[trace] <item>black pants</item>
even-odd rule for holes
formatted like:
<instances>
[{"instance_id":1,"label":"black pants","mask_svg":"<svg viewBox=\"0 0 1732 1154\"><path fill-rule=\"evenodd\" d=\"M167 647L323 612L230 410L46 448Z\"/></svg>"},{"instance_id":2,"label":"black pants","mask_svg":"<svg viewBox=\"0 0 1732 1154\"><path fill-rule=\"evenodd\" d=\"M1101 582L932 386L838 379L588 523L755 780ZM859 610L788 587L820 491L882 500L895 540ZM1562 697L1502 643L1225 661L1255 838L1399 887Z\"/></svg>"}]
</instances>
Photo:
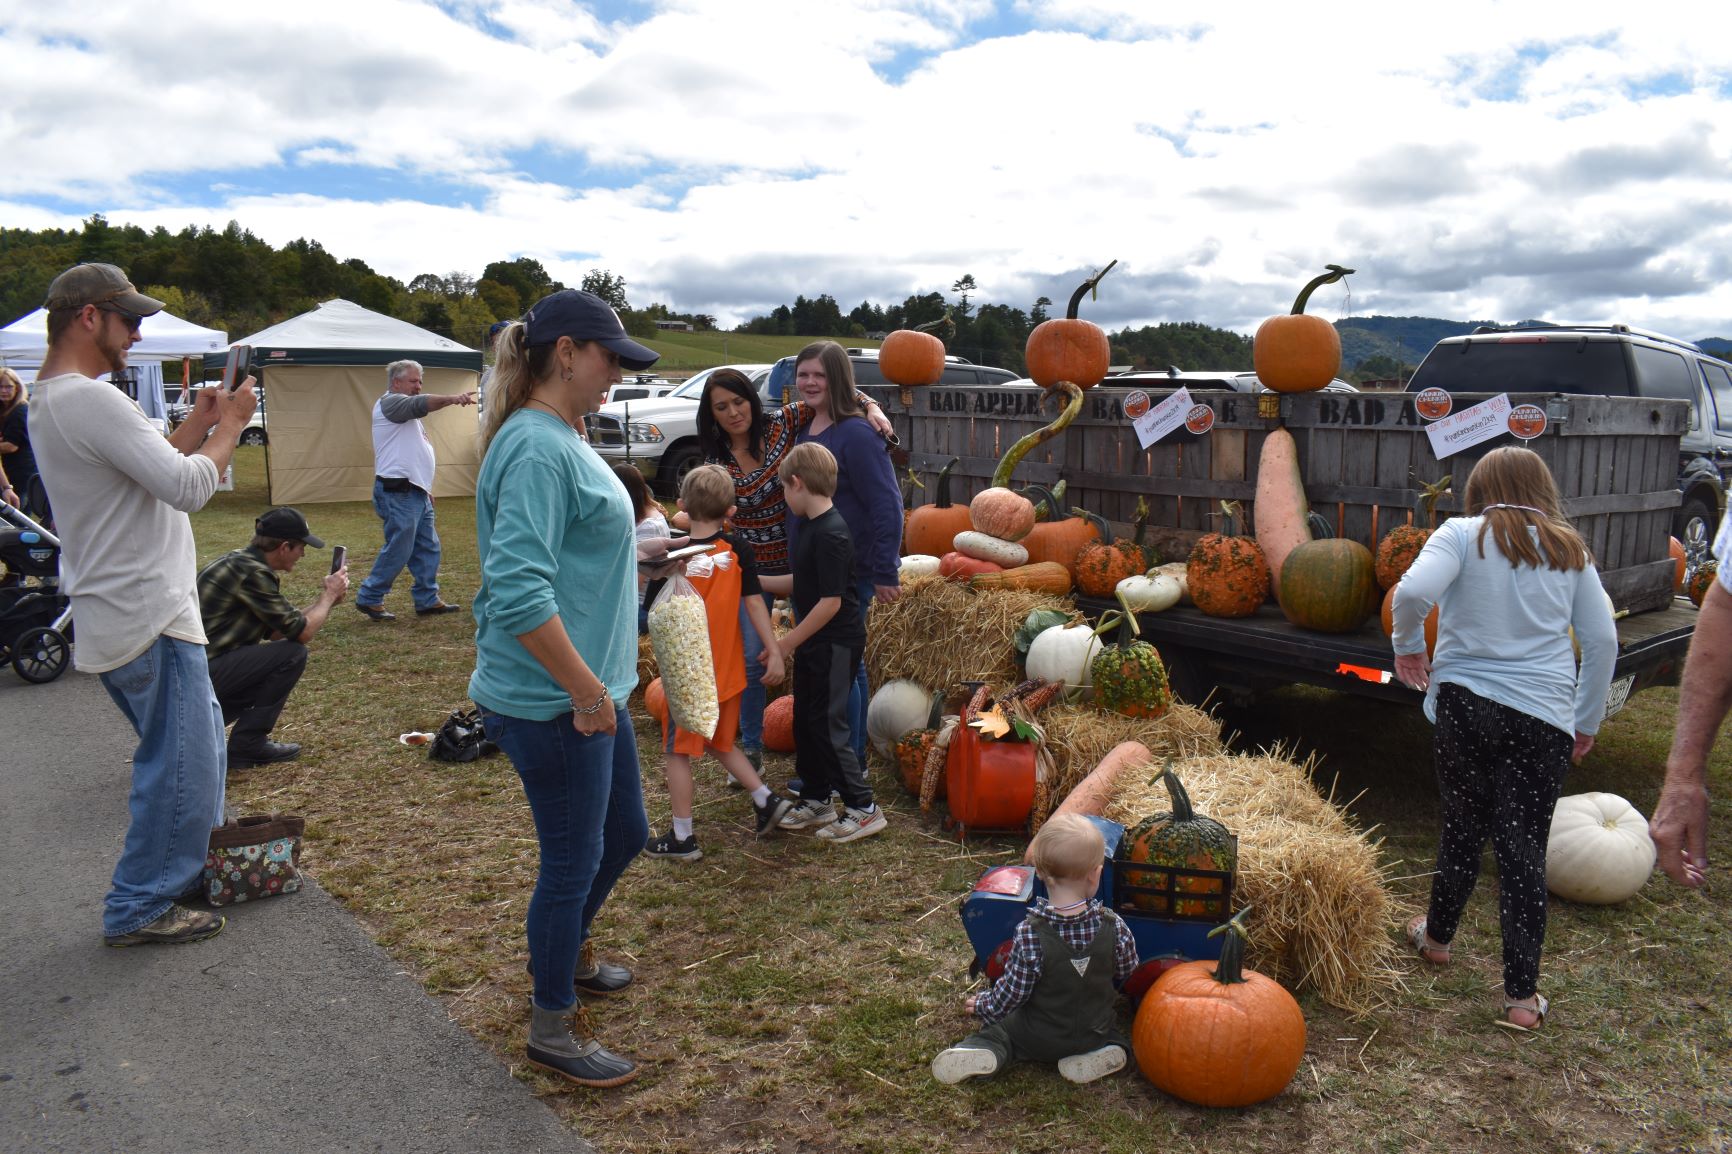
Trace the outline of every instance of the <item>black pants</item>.
<instances>
[{"instance_id":1,"label":"black pants","mask_svg":"<svg viewBox=\"0 0 1732 1154\"><path fill-rule=\"evenodd\" d=\"M1432 940L1448 945L1478 878L1484 842L1490 836L1498 869L1505 994L1511 999L1526 999L1535 994L1547 918L1546 856L1551 820L1573 750L1573 736L1535 717L1480 696L1456 684L1440 684L1436 706L1435 765L1442 803L1443 823L1426 927Z\"/></svg>"},{"instance_id":2,"label":"black pants","mask_svg":"<svg viewBox=\"0 0 1732 1154\"><path fill-rule=\"evenodd\" d=\"M226 723L234 723L227 745L231 754L242 754L256 750L266 742L288 698L305 670L308 654L306 645L288 639L240 647L209 659L210 678Z\"/></svg>"},{"instance_id":3,"label":"black pants","mask_svg":"<svg viewBox=\"0 0 1732 1154\"><path fill-rule=\"evenodd\" d=\"M793 664L794 734L796 749L796 773L802 783L801 798L828 803L832 790L840 792L846 806L861 810L873 805L873 794L865 779L864 770L853 751L848 711L849 694L864 647L829 644L821 641L800 646Z\"/></svg>"}]
</instances>

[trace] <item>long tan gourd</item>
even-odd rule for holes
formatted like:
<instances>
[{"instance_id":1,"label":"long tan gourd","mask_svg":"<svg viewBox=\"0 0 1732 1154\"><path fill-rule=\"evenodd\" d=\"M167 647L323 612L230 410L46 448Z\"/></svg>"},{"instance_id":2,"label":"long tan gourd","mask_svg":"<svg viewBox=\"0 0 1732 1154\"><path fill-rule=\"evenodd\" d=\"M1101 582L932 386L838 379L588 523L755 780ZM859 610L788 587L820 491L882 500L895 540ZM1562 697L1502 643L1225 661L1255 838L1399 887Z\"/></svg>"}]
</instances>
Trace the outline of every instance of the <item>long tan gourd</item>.
<instances>
[{"instance_id":1,"label":"long tan gourd","mask_svg":"<svg viewBox=\"0 0 1732 1154\"><path fill-rule=\"evenodd\" d=\"M1309 509L1298 461L1296 442L1286 428L1277 428L1268 435L1262 446L1258 470L1254 512L1255 538L1269 566L1272 587L1279 595L1281 567L1294 548L1313 539L1308 523Z\"/></svg>"},{"instance_id":2,"label":"long tan gourd","mask_svg":"<svg viewBox=\"0 0 1732 1154\"><path fill-rule=\"evenodd\" d=\"M1152 755L1146 746L1139 742L1129 741L1116 745L1067 795L1054 810L1052 814L1073 813L1090 816L1102 816L1111 798L1118 778L1129 769L1148 766L1152 761Z\"/></svg>"}]
</instances>

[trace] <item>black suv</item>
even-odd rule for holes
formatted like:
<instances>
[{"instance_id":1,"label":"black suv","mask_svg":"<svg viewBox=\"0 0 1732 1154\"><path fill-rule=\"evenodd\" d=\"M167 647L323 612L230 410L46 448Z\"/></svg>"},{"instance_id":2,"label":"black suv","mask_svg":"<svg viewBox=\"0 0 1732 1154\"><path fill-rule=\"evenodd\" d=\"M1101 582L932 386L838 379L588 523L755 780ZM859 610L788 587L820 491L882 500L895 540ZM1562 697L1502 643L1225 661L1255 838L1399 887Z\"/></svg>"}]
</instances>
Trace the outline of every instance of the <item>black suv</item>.
<instances>
[{"instance_id":1,"label":"black suv","mask_svg":"<svg viewBox=\"0 0 1732 1154\"><path fill-rule=\"evenodd\" d=\"M1694 344L1626 325L1570 326L1526 324L1514 326L1481 326L1470 334L1444 338L1430 351L1405 388L1410 392L1437 386L1453 393L1546 392L1681 399L1690 403L1690 424L1680 441L1681 465L1678 485L1683 497L1674 521L1674 534L1694 554L1707 549L1726 505L1726 483L1732 479L1732 365L1705 353Z\"/></svg>"}]
</instances>

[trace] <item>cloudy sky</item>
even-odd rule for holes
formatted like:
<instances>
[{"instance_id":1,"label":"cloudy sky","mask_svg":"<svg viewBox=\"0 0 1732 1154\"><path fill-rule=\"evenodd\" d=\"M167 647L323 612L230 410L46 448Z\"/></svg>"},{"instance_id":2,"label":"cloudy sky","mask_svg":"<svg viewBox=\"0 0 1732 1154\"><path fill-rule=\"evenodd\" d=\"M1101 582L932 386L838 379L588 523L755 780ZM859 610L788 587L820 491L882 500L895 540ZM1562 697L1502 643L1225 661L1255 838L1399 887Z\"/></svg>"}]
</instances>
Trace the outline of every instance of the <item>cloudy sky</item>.
<instances>
[{"instance_id":1,"label":"cloudy sky","mask_svg":"<svg viewBox=\"0 0 1732 1154\"><path fill-rule=\"evenodd\" d=\"M404 280L529 254L570 284L596 266L625 277L630 298L738 321L804 294L889 303L974 275L981 299L1029 307L1040 294L1062 302L1090 269L1120 260L1086 314L1109 327L1191 319L1249 332L1330 261L1358 269L1347 285L1322 289L1311 310L1330 319L1371 314L1634 323L1691 338L1732 334L1732 19L1715 5L1673 3L1202 3L1185 0L297 0L287 4L229 0L0 0L0 226L69 228L91 212L148 227L239 222L275 245L303 236Z\"/></svg>"}]
</instances>

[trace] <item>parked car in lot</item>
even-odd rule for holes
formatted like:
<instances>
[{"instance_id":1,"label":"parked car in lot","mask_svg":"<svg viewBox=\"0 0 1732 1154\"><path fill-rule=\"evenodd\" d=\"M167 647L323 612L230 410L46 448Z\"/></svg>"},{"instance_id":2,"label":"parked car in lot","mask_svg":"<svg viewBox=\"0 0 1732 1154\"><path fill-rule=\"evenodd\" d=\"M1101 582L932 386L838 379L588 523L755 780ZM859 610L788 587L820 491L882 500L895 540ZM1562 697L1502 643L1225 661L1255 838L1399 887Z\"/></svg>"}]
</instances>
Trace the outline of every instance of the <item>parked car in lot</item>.
<instances>
[{"instance_id":1,"label":"parked car in lot","mask_svg":"<svg viewBox=\"0 0 1732 1154\"><path fill-rule=\"evenodd\" d=\"M938 385L999 385L1012 383L1018 379L1017 374L1007 369L973 364L960 356L948 356ZM856 386L879 385L888 383L878 368L878 349L846 348ZM782 395L785 386L792 384L795 356L787 356L775 363L769 374L765 395L774 404L784 403Z\"/></svg>"},{"instance_id":2,"label":"parked car in lot","mask_svg":"<svg viewBox=\"0 0 1732 1154\"><path fill-rule=\"evenodd\" d=\"M662 397L611 401L585 419L586 438L610 464L630 461L666 495L675 495L686 473L703 460L697 441L697 410L706 380L717 368L701 371ZM743 372L762 394L772 366L765 364L738 364L725 367Z\"/></svg>"},{"instance_id":3,"label":"parked car in lot","mask_svg":"<svg viewBox=\"0 0 1732 1154\"><path fill-rule=\"evenodd\" d=\"M643 374L623 378L621 382L611 387L607 396L607 402L614 402L657 398L670 395L678 389L681 383L664 378Z\"/></svg>"},{"instance_id":4,"label":"parked car in lot","mask_svg":"<svg viewBox=\"0 0 1732 1154\"><path fill-rule=\"evenodd\" d=\"M1144 387L1202 389L1230 389L1244 393L1271 392L1251 371L1188 371L1171 368L1166 370L1136 370L1112 374L1100 383L1115 386L1129 386L1140 384ZM1358 392L1357 387L1339 378L1335 378L1322 390L1328 392Z\"/></svg>"},{"instance_id":5,"label":"parked car in lot","mask_svg":"<svg viewBox=\"0 0 1732 1154\"><path fill-rule=\"evenodd\" d=\"M1679 489L1683 497L1674 519L1674 536L1699 555L1710 543L1726 507L1726 485L1732 478L1732 364L1707 354L1694 344L1627 325L1569 326L1529 324L1513 326L1481 326L1472 333L1443 339L1427 354L1406 386L1408 392L1435 387L1454 393L1546 392L1681 399L1690 403L1689 425L1680 442Z\"/></svg>"}]
</instances>

